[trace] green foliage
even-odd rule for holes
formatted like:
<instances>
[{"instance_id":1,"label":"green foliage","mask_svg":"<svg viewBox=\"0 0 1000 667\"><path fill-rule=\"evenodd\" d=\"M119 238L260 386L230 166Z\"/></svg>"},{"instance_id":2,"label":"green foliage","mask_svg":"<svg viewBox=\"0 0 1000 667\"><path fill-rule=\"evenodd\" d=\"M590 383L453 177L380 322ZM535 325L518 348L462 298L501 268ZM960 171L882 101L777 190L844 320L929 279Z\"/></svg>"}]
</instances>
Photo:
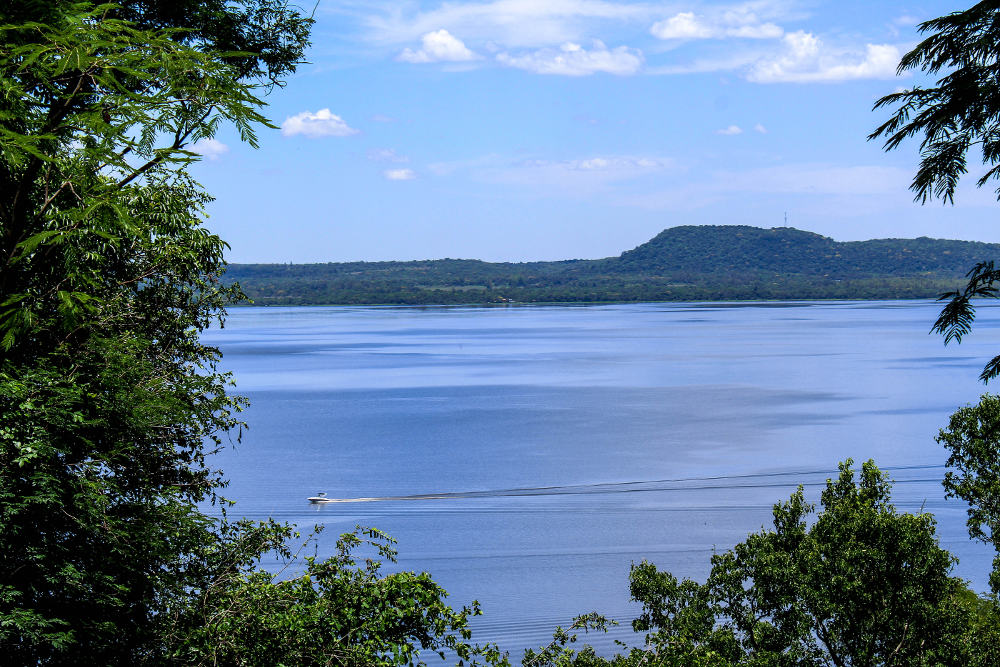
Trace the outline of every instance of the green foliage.
<instances>
[{"instance_id":1,"label":"green foliage","mask_svg":"<svg viewBox=\"0 0 1000 667\"><path fill-rule=\"evenodd\" d=\"M557 626L550 644L538 650L526 649L521 663L522 667L574 666L602 665L607 663L595 653L592 647L586 646L579 651L575 651L568 646L578 640L577 631L581 630L585 632L596 631L606 632L609 625L617 625L617 623L595 613L578 616L567 630Z\"/></svg>"},{"instance_id":2,"label":"green foliage","mask_svg":"<svg viewBox=\"0 0 1000 667\"><path fill-rule=\"evenodd\" d=\"M211 136L222 121L232 121L247 141L255 143L255 125L265 123L254 88L212 52L177 43L173 30L144 30L112 17L112 6L82 7L51 25L33 23L0 27L0 98L0 187L3 213L0 342L11 357L56 348L68 335L83 336L89 332L75 330L80 323L100 321L123 309L122 298L155 299L157 289L185 283L202 291L202 274L212 280L221 270L224 243L200 229L198 219L208 199L182 170L195 156L184 148L191 142Z\"/></svg>"},{"instance_id":3,"label":"green foliage","mask_svg":"<svg viewBox=\"0 0 1000 667\"><path fill-rule=\"evenodd\" d=\"M218 285L225 245L199 225L207 198L184 172L186 142L209 135L223 118L248 128L262 120L251 84L241 82L230 66L218 64L210 49L182 45L170 30L145 30L114 17L115 7L78 4L45 23L0 26L0 326L0 467L0 647L15 664L87 663L139 664L153 660L160 644L155 629L164 601L189 589L193 554L213 539L210 524L193 505L213 497L222 479L206 465L205 441L221 443L243 402L226 395L227 375L217 372L218 351L200 344L197 333L221 316L221 306L239 292Z\"/></svg>"},{"instance_id":4,"label":"green foliage","mask_svg":"<svg viewBox=\"0 0 1000 667\"><path fill-rule=\"evenodd\" d=\"M960 343L963 337L971 332L975 316L974 298L997 298L1000 293L995 285L1000 279L1000 270L994 269L994 261L978 262L967 274L968 282L964 288L942 294L938 300L948 300L931 330L944 336L945 344L954 341ZM988 361L980 375L980 380L986 383L1000 375L1000 354Z\"/></svg>"},{"instance_id":5,"label":"green foliage","mask_svg":"<svg viewBox=\"0 0 1000 667\"><path fill-rule=\"evenodd\" d=\"M1000 37L1000 2L985 0L966 10L921 23L918 30L932 33L902 58L897 71L921 70L933 76L945 73L932 87L918 87L881 97L874 108L896 107L891 117L870 135L869 139L885 137L885 150L893 150L909 138L921 135L920 164L911 186L917 200L924 203L935 197L952 203L958 183L967 170L967 154L973 146L980 146L982 162L989 169L976 183L981 187L1000 175L1000 53L997 49Z\"/></svg>"},{"instance_id":6,"label":"green foliage","mask_svg":"<svg viewBox=\"0 0 1000 667\"><path fill-rule=\"evenodd\" d=\"M969 626L961 636L959 649L969 657L968 667L990 667L1000 664L1000 607L995 596L981 597L969 590L959 592L953 599L954 604L970 619Z\"/></svg>"},{"instance_id":7,"label":"green foliage","mask_svg":"<svg viewBox=\"0 0 1000 667\"><path fill-rule=\"evenodd\" d=\"M964 407L951 416L948 427L940 431L937 439L949 452L947 466L951 469L946 473L944 484L948 497L957 497L969 504L967 524L970 537L994 546L998 551L990 581L994 593L1000 592L1000 545L996 542L1000 531L1000 397L985 393L977 405Z\"/></svg>"},{"instance_id":8,"label":"green foliage","mask_svg":"<svg viewBox=\"0 0 1000 667\"><path fill-rule=\"evenodd\" d=\"M286 568L297 564L286 543L294 536L286 525L243 522L228 526L214 547L206 552L203 562L207 575L196 594L181 597L178 606L167 611L164 635L170 639L170 661L184 665L342 665L346 667L388 667L398 665L422 665L430 655L443 659L449 654L467 661L485 651L469 645L468 618L480 613L477 605L456 611L444 603L446 593L425 573L402 572L381 574L382 562L396 562L393 541L378 530L360 528L339 538L335 555L323 561L306 556L303 572L292 577L246 567L246 555L275 550L286 560ZM358 548L367 548L374 554L361 560L354 553Z\"/></svg>"},{"instance_id":9,"label":"green foliage","mask_svg":"<svg viewBox=\"0 0 1000 667\"><path fill-rule=\"evenodd\" d=\"M174 39L187 45L201 45L216 52L244 79L254 79L278 86L284 85L282 79L295 71L308 40L311 21L292 8L283 0L246 0L236 3L225 0L122 0L107 6L106 17L125 21L142 30L172 29ZM0 7L0 24L55 23L89 5L78 0L20 0Z\"/></svg>"},{"instance_id":10,"label":"green foliage","mask_svg":"<svg viewBox=\"0 0 1000 667\"><path fill-rule=\"evenodd\" d=\"M261 559L274 552L298 567L286 544L293 532L289 526L209 520L196 503L216 502L224 480L208 463L211 452L239 434L242 399L227 395L229 376L218 369L219 352L199 341L199 333L224 317L223 305L240 298L239 288L220 284L226 245L200 225L209 198L187 173L191 142L210 137L226 122L253 146L265 120L260 96L296 68L312 22L278 0L179 2L128 0L120 5L66 2L26 3L0 11L0 243L0 650L8 664L412 665L438 650L473 659L479 652L468 645L467 619L477 608L453 610L444 603L445 593L425 574L381 574L379 562L395 558L388 538L375 530L342 536L336 556L323 562L308 557L303 572L279 576L261 569ZM368 546L375 556L359 561L352 550Z\"/></svg>"},{"instance_id":11,"label":"green foliage","mask_svg":"<svg viewBox=\"0 0 1000 667\"><path fill-rule=\"evenodd\" d=\"M753 534L730 551L712 556L712 569L706 583L679 579L647 562L632 566L630 592L644 609L632 627L646 634L646 645L610 659L597 659L592 652L564 653L541 665L712 665L954 665L985 664L997 651L979 646L997 635L990 623L997 613L995 603L973 595L961 580L949 576L954 559L938 545L932 515L898 513L890 502L890 481L870 461L864 464L857 479L849 461L842 463L838 479L828 481L820 500L822 510L812 519L813 506L805 501L801 488L786 502L775 505L773 529Z\"/></svg>"},{"instance_id":12,"label":"green foliage","mask_svg":"<svg viewBox=\"0 0 1000 667\"><path fill-rule=\"evenodd\" d=\"M202 439L232 425L237 403L221 397L222 376L157 377L156 373L170 370L154 363L155 347L141 340L92 340L85 349L77 348L72 357L54 353L34 364L5 365L0 373L0 468L0 637L4 653L18 664L62 662L71 654L101 663L136 662L155 640L152 629L162 596L179 594L187 584L190 562L185 557L209 539L208 521L192 506L219 485L218 475L205 467Z\"/></svg>"},{"instance_id":13,"label":"green foliage","mask_svg":"<svg viewBox=\"0 0 1000 667\"><path fill-rule=\"evenodd\" d=\"M958 184L967 171L967 154L977 144L987 170L977 183L978 188L1000 177L1000 50L1000 2L986 0L966 10L919 24L920 31L933 33L902 58L898 71L918 69L932 75L945 74L930 88L917 87L880 98L875 108L895 106L894 114L868 137L884 137L886 151L896 149L907 139L921 135L920 164L911 186L921 204L934 198L953 203ZM998 546L995 537L1000 519L1000 398L986 394L977 405L964 407L951 416L948 428L941 430L936 440L950 452L944 484L948 497L959 497L969 504L967 524L971 538ZM961 647L974 665L1000 664L1000 640L996 594L1000 589L1000 548L989 580L994 596L985 600L968 591L960 592L953 601L972 621L963 635ZM974 298L997 298L1000 272L994 268L994 259L980 257L968 273L966 286L939 296L947 301L931 331L944 335L945 343L958 342L971 331L975 316ZM1000 375L1000 355L987 362L979 378L986 383Z\"/></svg>"}]
</instances>

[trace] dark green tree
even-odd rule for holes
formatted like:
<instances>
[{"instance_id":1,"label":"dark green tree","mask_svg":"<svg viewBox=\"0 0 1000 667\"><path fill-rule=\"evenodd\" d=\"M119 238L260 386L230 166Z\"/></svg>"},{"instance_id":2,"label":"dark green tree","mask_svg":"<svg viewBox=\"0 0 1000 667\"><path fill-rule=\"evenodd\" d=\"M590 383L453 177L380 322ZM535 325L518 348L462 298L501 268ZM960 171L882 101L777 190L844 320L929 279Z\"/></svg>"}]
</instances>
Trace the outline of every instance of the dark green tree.
<instances>
[{"instance_id":1,"label":"dark green tree","mask_svg":"<svg viewBox=\"0 0 1000 667\"><path fill-rule=\"evenodd\" d=\"M1000 545L996 542L1000 531L1000 397L985 393L977 405L964 407L951 416L948 427L940 431L936 440L950 452L947 464L950 470L946 474L944 485L948 496L961 498L969 505L967 525L971 538L993 545L998 549L998 555L994 562L994 569L990 580L994 593L1000 592Z\"/></svg>"},{"instance_id":2,"label":"dark green tree","mask_svg":"<svg viewBox=\"0 0 1000 667\"><path fill-rule=\"evenodd\" d=\"M211 136L221 122L232 122L252 144L256 126L266 125L257 92L295 64L298 55L275 67L249 68L250 55L226 62L209 41L186 40L173 29L144 28L116 16L122 9L111 5L39 3L50 20L0 26L0 411L0 650L14 663L138 664L163 654L157 634L164 602L190 588L197 553L217 540L210 523L194 506L212 497L222 478L206 464L205 440L220 444L242 402L226 395L227 376L217 371L218 352L199 343L198 335L239 291L219 288L225 243L201 227L202 209L208 198L186 173L189 143ZM298 39L301 54L309 20L288 9L275 28Z\"/></svg>"},{"instance_id":3,"label":"dark green tree","mask_svg":"<svg viewBox=\"0 0 1000 667\"><path fill-rule=\"evenodd\" d=\"M774 505L774 528L753 534L729 551L713 555L711 573L705 583L679 579L645 561L631 569L630 592L644 609L632 627L646 634L645 646L605 661L586 649L578 653L549 650L539 665L661 665L668 666L785 665L989 665L998 652L981 642L997 637L987 622L995 612L950 574L955 559L939 546L932 515L899 513L891 504L889 480L869 460L856 477L849 460L841 465L838 479L828 481L820 499L821 511L812 518L813 506L805 501L801 487L787 502Z\"/></svg>"},{"instance_id":4,"label":"dark green tree","mask_svg":"<svg viewBox=\"0 0 1000 667\"><path fill-rule=\"evenodd\" d=\"M468 617L480 613L477 604L457 611L445 603L446 592L425 573L401 572L382 574L382 563L395 561L394 541L376 529L361 529L339 536L335 555L322 561L310 556L301 561L289 550L289 539L299 537L288 526L273 523L261 525L246 521L224 525L214 548L201 551L204 581L197 586L197 595L183 594L165 609L160 629L171 665L230 665L269 667L276 665L340 665L344 667L390 667L400 665L421 665L428 659L456 658L472 665L483 655L488 664L507 665L506 657L490 646L483 649L469 645ZM305 565L295 577L254 567L253 557L266 551L280 555L288 566ZM362 559L357 553L359 549L367 551Z\"/></svg>"},{"instance_id":5,"label":"dark green tree","mask_svg":"<svg viewBox=\"0 0 1000 667\"><path fill-rule=\"evenodd\" d=\"M464 655L465 620L475 609L455 611L443 603L445 593L425 575L380 574L375 562L394 556L383 535L370 531L364 539L376 550L373 561L350 556L362 537L348 534L332 560L293 565L284 579L258 567L266 552L289 557L290 526L211 520L198 510L198 503L215 502L224 478L209 465L212 449L239 435L241 399L226 394L230 378L218 368L219 351L200 343L199 333L224 316L224 305L240 296L237 288L220 286L226 244L201 225L208 196L187 173L192 144L228 124L253 146L258 128L271 126L261 112L262 96L294 70L305 48L311 20L279 0L129 1L116 5L60 1L5 4L0 13L0 655L10 664L405 664L417 661L416 649L452 649Z\"/></svg>"}]
</instances>

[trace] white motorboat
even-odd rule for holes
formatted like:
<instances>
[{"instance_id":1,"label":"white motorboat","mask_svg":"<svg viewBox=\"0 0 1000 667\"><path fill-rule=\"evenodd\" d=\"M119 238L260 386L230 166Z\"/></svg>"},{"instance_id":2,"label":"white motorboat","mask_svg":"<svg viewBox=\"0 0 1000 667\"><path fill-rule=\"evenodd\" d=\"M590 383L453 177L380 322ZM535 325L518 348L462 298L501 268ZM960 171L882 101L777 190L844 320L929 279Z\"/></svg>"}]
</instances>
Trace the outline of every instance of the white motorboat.
<instances>
[{"instance_id":1,"label":"white motorboat","mask_svg":"<svg viewBox=\"0 0 1000 667\"><path fill-rule=\"evenodd\" d=\"M314 496L306 499L311 503L316 504L323 503L334 502L334 499L328 498L326 492L321 492Z\"/></svg>"}]
</instances>

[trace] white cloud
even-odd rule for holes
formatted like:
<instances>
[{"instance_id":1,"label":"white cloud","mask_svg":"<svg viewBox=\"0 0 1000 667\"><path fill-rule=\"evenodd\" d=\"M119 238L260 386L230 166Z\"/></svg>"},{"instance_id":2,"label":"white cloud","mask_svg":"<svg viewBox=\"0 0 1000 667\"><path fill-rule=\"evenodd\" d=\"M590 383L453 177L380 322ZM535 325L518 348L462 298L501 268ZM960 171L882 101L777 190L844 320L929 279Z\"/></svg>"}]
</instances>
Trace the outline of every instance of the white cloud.
<instances>
[{"instance_id":1,"label":"white cloud","mask_svg":"<svg viewBox=\"0 0 1000 667\"><path fill-rule=\"evenodd\" d=\"M400 169L390 169L383 171L383 175L387 180L398 181L412 180L416 178L416 174L413 170L406 168L402 168Z\"/></svg>"},{"instance_id":2,"label":"white cloud","mask_svg":"<svg viewBox=\"0 0 1000 667\"><path fill-rule=\"evenodd\" d=\"M896 69L902 54L898 47L885 44L867 44L862 52L856 50L827 48L817 36L804 31L786 34L783 40L784 51L779 55L762 58L752 65L747 75L748 80L760 83L789 82L833 82L857 79L878 78L890 79L896 77Z\"/></svg>"},{"instance_id":3,"label":"white cloud","mask_svg":"<svg viewBox=\"0 0 1000 667\"><path fill-rule=\"evenodd\" d=\"M310 138L316 138L330 136L344 137L359 133L359 131L351 127L339 116L331 112L328 107L315 112L305 111L285 119L281 126L282 133L285 137L301 134Z\"/></svg>"},{"instance_id":4,"label":"white cloud","mask_svg":"<svg viewBox=\"0 0 1000 667\"><path fill-rule=\"evenodd\" d=\"M641 51L622 46L609 50L601 41L595 40L591 50L587 50L575 43L567 42L558 49L548 48L520 55L511 55L505 52L498 54L495 59L502 64L542 74L549 74L573 76L584 76L599 72L621 75L635 74L643 65L643 57Z\"/></svg>"},{"instance_id":5,"label":"white cloud","mask_svg":"<svg viewBox=\"0 0 1000 667\"><path fill-rule=\"evenodd\" d=\"M393 149L371 149L368 153L368 158L373 161L382 162L408 162L409 158L405 156L397 154Z\"/></svg>"},{"instance_id":6,"label":"white cloud","mask_svg":"<svg viewBox=\"0 0 1000 667\"><path fill-rule=\"evenodd\" d=\"M763 134L768 134L768 129L760 123L756 123L753 129L757 132Z\"/></svg>"},{"instance_id":7,"label":"white cloud","mask_svg":"<svg viewBox=\"0 0 1000 667\"><path fill-rule=\"evenodd\" d=\"M406 48L396 58L401 61L413 63L448 62L466 62L481 58L467 48L463 42L444 29L440 29L435 31L427 33L422 36L422 48L416 51Z\"/></svg>"},{"instance_id":8,"label":"white cloud","mask_svg":"<svg viewBox=\"0 0 1000 667\"><path fill-rule=\"evenodd\" d=\"M791 82L801 83L830 82L863 79L891 79L896 77L895 71L903 51L900 47L889 44L869 44L857 46L828 46L816 35L803 31L785 34L777 44L779 50L769 51L759 45L755 48L736 52L724 57L700 59L691 62L649 67L644 70L647 74L670 75L730 71L739 73L749 81L760 83Z\"/></svg>"},{"instance_id":9,"label":"white cloud","mask_svg":"<svg viewBox=\"0 0 1000 667\"><path fill-rule=\"evenodd\" d=\"M656 7L645 3L632 4L603 0L494 0L485 2L441 3L435 10L419 11L417 4L394 2L373 3L380 12L367 18L372 40L386 44L406 44L432 31L443 29L468 39L485 42L492 41L510 48L531 48L571 41L579 41L587 36L601 33L596 28L614 23L652 20L657 14Z\"/></svg>"},{"instance_id":10,"label":"white cloud","mask_svg":"<svg viewBox=\"0 0 1000 667\"><path fill-rule=\"evenodd\" d=\"M744 131L739 126L735 125L730 125L727 127L722 129L716 130L716 134L732 136L741 134Z\"/></svg>"},{"instance_id":11,"label":"white cloud","mask_svg":"<svg viewBox=\"0 0 1000 667\"><path fill-rule=\"evenodd\" d=\"M682 12L668 19L655 23L650 30L652 34L660 39L701 39L713 37L713 30L698 19L693 12Z\"/></svg>"},{"instance_id":12,"label":"white cloud","mask_svg":"<svg viewBox=\"0 0 1000 667\"><path fill-rule=\"evenodd\" d=\"M190 151L201 155L211 160L216 160L229 151L229 147L224 143L213 138L202 138L187 148Z\"/></svg>"},{"instance_id":13,"label":"white cloud","mask_svg":"<svg viewBox=\"0 0 1000 667\"><path fill-rule=\"evenodd\" d=\"M650 30L651 34L660 39L667 40L720 39L728 37L750 39L773 39L781 37L784 33L783 29L774 23L762 21L751 9L749 5L741 5L713 15L699 16L691 12L681 12L667 19L654 23Z\"/></svg>"}]
</instances>

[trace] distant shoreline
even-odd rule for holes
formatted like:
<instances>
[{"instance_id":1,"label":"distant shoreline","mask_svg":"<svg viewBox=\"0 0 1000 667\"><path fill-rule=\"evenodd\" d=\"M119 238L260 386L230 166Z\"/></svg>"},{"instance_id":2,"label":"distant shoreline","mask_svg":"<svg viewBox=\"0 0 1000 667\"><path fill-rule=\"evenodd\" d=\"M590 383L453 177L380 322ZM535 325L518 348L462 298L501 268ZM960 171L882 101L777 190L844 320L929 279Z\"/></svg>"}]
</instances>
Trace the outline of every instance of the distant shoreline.
<instances>
[{"instance_id":1,"label":"distant shoreline","mask_svg":"<svg viewBox=\"0 0 1000 667\"><path fill-rule=\"evenodd\" d=\"M924 238L841 242L793 228L763 229L745 226L684 226L667 229L646 243L619 256L593 260L515 263L494 263L477 260L451 259L398 262L368 262L293 264L230 264L223 282L238 282L256 305L380 305L395 306L695 302L701 301L886 300L935 299L964 285L967 272L977 263L1000 258L1000 244Z\"/></svg>"},{"instance_id":2,"label":"distant shoreline","mask_svg":"<svg viewBox=\"0 0 1000 667\"><path fill-rule=\"evenodd\" d=\"M411 308L499 308L522 307L577 306L678 304L712 304L754 305L759 304L786 304L791 305L868 302L890 302L894 301L915 303L924 302L929 304L940 302L937 297L915 297L911 298L865 298L795 299L733 299L699 300L627 301L557 302L455 303L431 303L409 304L367 303L264 304L239 303L227 305L227 309L240 308ZM987 303L976 307L992 305Z\"/></svg>"}]
</instances>

